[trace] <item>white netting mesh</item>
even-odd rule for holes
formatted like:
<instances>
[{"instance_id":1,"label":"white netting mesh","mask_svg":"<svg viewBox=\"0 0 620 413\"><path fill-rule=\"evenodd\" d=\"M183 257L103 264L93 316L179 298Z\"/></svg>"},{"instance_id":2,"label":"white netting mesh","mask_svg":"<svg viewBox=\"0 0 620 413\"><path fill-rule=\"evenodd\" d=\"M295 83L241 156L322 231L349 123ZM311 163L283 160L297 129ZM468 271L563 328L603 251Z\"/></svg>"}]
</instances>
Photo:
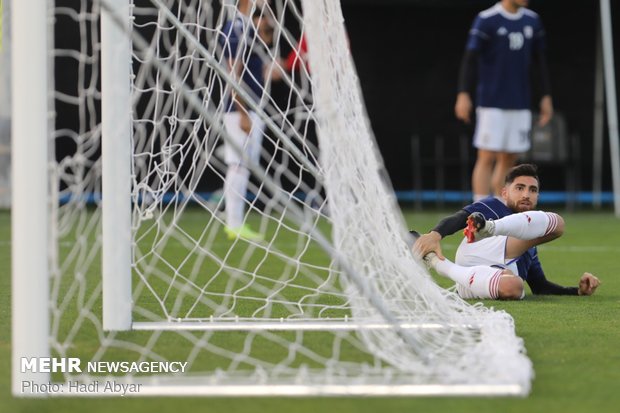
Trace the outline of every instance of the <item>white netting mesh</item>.
<instances>
[{"instance_id":1,"label":"white netting mesh","mask_svg":"<svg viewBox=\"0 0 620 413\"><path fill-rule=\"evenodd\" d=\"M437 286L407 249L406 232L367 121L338 1L303 1L284 0L249 2L249 17L239 19L245 52L234 58L226 54L228 26L245 1L142 1L132 5L133 184L132 188L133 318L145 331L105 332L101 322L101 164L99 159L101 136L99 51L100 2L57 2L54 58L57 75L55 91L56 128L52 138L56 148L52 189L59 189L60 206L53 208L52 301L52 347L55 354L91 360L187 360L189 375L157 377L156 382L211 386L271 384L338 385L385 384L516 384L526 392L533 372L509 315L468 304ZM255 121L265 123L258 163L241 156L251 175L243 195L242 225L261 235L260 239L227 230L225 178L228 170L225 144L233 138L225 126L227 94L232 93L252 99L246 105L256 113ZM259 98L253 100L243 73L252 72L251 53L264 63L265 80ZM262 23L272 22L273 36L262 37ZM231 74L228 58L242 69ZM300 44L302 37L307 42L309 62ZM123 376L122 380L146 380L141 377ZM94 377L64 377L89 381Z\"/></svg>"}]
</instances>

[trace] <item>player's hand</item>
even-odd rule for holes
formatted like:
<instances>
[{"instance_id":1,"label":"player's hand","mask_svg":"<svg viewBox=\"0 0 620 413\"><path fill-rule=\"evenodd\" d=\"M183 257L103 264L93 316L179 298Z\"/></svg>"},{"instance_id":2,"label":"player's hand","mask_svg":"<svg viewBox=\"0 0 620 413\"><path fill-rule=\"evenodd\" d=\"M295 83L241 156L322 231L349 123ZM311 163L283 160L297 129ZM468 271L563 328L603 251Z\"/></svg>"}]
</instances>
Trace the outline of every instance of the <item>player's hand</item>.
<instances>
[{"instance_id":1,"label":"player's hand","mask_svg":"<svg viewBox=\"0 0 620 413\"><path fill-rule=\"evenodd\" d=\"M579 289L578 294L581 296L585 295L588 296L593 294L596 290L600 284L600 280L595 276L590 273L585 272L582 276L579 283Z\"/></svg>"},{"instance_id":2,"label":"player's hand","mask_svg":"<svg viewBox=\"0 0 620 413\"><path fill-rule=\"evenodd\" d=\"M471 114L473 105L470 97L468 93L464 92L460 92L457 96L457 100L455 106L455 114L458 119L468 124L471 122Z\"/></svg>"},{"instance_id":3,"label":"player's hand","mask_svg":"<svg viewBox=\"0 0 620 413\"><path fill-rule=\"evenodd\" d=\"M252 126L252 122L249 115L246 111L243 110L239 113L241 114L240 119L240 126L243 131L247 134L249 134L251 130Z\"/></svg>"},{"instance_id":4,"label":"player's hand","mask_svg":"<svg viewBox=\"0 0 620 413\"><path fill-rule=\"evenodd\" d=\"M538 121L539 126L543 127L550 121L553 116L554 111L551 97L549 95L545 95L540 102L540 115Z\"/></svg>"},{"instance_id":5,"label":"player's hand","mask_svg":"<svg viewBox=\"0 0 620 413\"><path fill-rule=\"evenodd\" d=\"M432 231L428 233L421 235L414 244L412 248L413 253L419 257L423 257L430 252L435 252L438 257L442 260L445 259L442 253L440 242L442 237L438 232Z\"/></svg>"}]
</instances>

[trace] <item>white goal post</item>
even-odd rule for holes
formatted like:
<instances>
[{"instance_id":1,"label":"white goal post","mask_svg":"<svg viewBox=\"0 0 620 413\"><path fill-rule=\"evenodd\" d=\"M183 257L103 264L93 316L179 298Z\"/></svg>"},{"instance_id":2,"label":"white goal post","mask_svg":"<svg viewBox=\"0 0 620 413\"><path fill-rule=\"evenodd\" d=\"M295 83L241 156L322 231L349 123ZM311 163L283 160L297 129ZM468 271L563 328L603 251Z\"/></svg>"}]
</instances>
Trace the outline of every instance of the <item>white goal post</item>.
<instances>
[{"instance_id":1,"label":"white goal post","mask_svg":"<svg viewBox=\"0 0 620 413\"><path fill-rule=\"evenodd\" d=\"M452 291L441 288L409 250L407 232L366 115L338 0L97 0L86 2L13 2L13 241L13 394L17 396L118 396L117 383L126 395L527 395L534 372L509 314L464 302ZM170 364L184 368L168 372Z\"/></svg>"}]
</instances>

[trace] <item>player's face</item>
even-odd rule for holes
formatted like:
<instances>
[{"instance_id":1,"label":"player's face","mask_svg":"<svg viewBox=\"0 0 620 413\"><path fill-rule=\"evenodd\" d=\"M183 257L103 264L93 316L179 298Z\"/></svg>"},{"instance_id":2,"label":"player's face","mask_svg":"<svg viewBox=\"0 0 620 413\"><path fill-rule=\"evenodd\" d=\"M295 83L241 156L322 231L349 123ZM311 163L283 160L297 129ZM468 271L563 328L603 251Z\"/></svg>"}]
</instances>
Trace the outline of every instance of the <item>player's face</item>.
<instances>
[{"instance_id":1,"label":"player's face","mask_svg":"<svg viewBox=\"0 0 620 413\"><path fill-rule=\"evenodd\" d=\"M502 196L504 199L508 208L515 212L521 212L533 210L537 205L539 193L539 185L536 178L528 176L522 176L514 179L514 181L510 184L505 186L502 190Z\"/></svg>"}]
</instances>

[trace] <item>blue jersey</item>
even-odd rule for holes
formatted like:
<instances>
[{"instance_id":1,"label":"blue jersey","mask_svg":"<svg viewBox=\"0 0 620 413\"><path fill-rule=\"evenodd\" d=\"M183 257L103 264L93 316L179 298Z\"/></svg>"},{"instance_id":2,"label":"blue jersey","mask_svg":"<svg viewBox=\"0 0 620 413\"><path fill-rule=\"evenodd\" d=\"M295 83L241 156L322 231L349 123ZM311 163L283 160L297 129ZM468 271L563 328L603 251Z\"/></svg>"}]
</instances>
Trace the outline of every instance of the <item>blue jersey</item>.
<instances>
[{"instance_id":1,"label":"blue jersey","mask_svg":"<svg viewBox=\"0 0 620 413\"><path fill-rule=\"evenodd\" d=\"M511 14L504 9L499 2L496 5L478 14L470 30L466 49L478 52L477 106L505 109L529 109L531 104L529 70L533 52L544 49L545 45L545 32L539 17L535 12L525 8L520 8L517 13Z\"/></svg>"},{"instance_id":2,"label":"blue jersey","mask_svg":"<svg viewBox=\"0 0 620 413\"><path fill-rule=\"evenodd\" d=\"M487 220L491 219L496 220L512 214L514 212L509 208L501 201L495 197L488 197L473 203L463 208L465 210L470 214L474 212L478 212L482 213Z\"/></svg>"},{"instance_id":3,"label":"blue jersey","mask_svg":"<svg viewBox=\"0 0 620 413\"><path fill-rule=\"evenodd\" d=\"M532 247L517 259L516 262L519 276L530 284L534 282L546 282L546 278L539 260L536 247ZM501 201L494 197L488 197L462 208L470 214L474 212L481 212L487 220L491 219L495 220L515 213L510 209Z\"/></svg>"},{"instance_id":4,"label":"blue jersey","mask_svg":"<svg viewBox=\"0 0 620 413\"><path fill-rule=\"evenodd\" d=\"M262 59L256 50L259 46L260 42L254 29L244 17L237 15L234 19L226 22L218 39L223 51L223 55L227 60L230 59L237 65L241 65L241 78L246 91L252 96L256 98L257 103L263 94L264 84L263 63ZM226 107L227 111L235 111L236 107L233 105L230 97L228 97Z\"/></svg>"}]
</instances>

